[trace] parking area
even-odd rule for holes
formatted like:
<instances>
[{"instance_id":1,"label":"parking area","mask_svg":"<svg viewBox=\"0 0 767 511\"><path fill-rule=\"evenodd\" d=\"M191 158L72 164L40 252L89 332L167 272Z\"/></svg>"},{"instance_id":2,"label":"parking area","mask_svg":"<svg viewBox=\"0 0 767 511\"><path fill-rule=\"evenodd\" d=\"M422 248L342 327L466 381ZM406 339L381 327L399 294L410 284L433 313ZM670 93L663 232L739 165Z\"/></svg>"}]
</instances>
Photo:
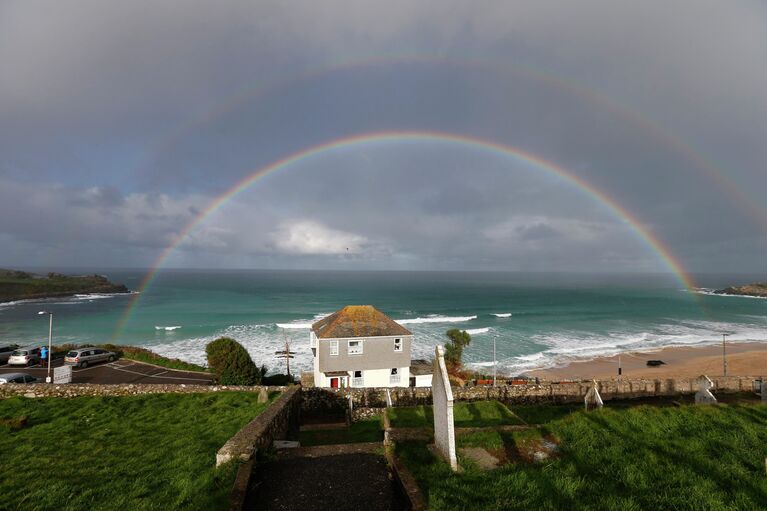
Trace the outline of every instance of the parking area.
<instances>
[{"instance_id":1,"label":"parking area","mask_svg":"<svg viewBox=\"0 0 767 511\"><path fill-rule=\"evenodd\" d=\"M213 377L207 373L172 370L127 359L121 359L114 362L97 364L86 368L73 368L73 383L121 384L126 383L135 383L166 384L170 383L189 384L211 384ZM1 365L0 374L15 373L27 373L45 382L47 368L36 365L28 367ZM58 359L53 362L52 367L57 367L63 365L63 360Z\"/></svg>"}]
</instances>

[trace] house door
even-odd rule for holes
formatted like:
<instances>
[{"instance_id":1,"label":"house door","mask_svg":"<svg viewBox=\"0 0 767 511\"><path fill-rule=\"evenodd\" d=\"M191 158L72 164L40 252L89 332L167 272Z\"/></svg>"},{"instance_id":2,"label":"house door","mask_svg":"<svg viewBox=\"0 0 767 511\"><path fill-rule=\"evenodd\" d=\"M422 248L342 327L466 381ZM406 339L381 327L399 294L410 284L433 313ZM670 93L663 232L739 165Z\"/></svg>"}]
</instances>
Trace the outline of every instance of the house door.
<instances>
[{"instance_id":1,"label":"house door","mask_svg":"<svg viewBox=\"0 0 767 511\"><path fill-rule=\"evenodd\" d=\"M330 379L330 386L335 389L339 388L339 378L335 377L334 377Z\"/></svg>"}]
</instances>

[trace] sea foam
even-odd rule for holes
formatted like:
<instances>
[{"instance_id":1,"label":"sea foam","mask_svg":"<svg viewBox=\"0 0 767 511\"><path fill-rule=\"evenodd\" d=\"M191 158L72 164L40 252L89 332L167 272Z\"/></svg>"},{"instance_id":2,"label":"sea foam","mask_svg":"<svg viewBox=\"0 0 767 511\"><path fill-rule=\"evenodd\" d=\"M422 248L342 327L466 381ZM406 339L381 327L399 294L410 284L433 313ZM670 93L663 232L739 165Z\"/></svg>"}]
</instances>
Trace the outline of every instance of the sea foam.
<instances>
[{"instance_id":1,"label":"sea foam","mask_svg":"<svg viewBox=\"0 0 767 511\"><path fill-rule=\"evenodd\" d=\"M453 317L437 315L429 315L431 316L405 319L397 319L396 322L402 325L409 324L445 323L454 323L467 322L476 319L477 315L458 317Z\"/></svg>"},{"instance_id":2,"label":"sea foam","mask_svg":"<svg viewBox=\"0 0 767 511\"><path fill-rule=\"evenodd\" d=\"M508 318L512 316L512 313L492 313L492 315L498 318Z\"/></svg>"}]
</instances>

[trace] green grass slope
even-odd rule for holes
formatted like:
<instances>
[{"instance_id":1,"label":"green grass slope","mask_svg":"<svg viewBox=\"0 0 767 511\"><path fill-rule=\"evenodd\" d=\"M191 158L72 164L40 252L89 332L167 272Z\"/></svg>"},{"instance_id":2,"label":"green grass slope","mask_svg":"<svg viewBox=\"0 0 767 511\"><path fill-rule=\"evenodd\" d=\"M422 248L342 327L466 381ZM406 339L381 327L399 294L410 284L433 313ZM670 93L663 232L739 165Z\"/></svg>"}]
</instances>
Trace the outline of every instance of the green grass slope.
<instances>
[{"instance_id":1,"label":"green grass slope","mask_svg":"<svg viewBox=\"0 0 767 511\"><path fill-rule=\"evenodd\" d=\"M556 439L560 443L558 456L536 463L509 464L491 471L481 471L470 463L463 463L466 472L454 474L444 462L437 461L422 443L404 443L397 447L398 453L414 474L427 497L431 510L621 510L748 510L767 509L767 477L764 470L767 453L767 405L719 405L711 406L608 408L593 413L577 412L549 422L538 429L519 433L484 432L458 440L459 444L518 452L519 442L529 441L534 434Z\"/></svg>"},{"instance_id":2,"label":"green grass slope","mask_svg":"<svg viewBox=\"0 0 767 511\"><path fill-rule=\"evenodd\" d=\"M215 470L215 452L238 430L269 405L257 403L258 393L232 393L210 394L175 394L117 397L84 397L69 399L46 398L42 399L10 398L0 402L0 509L29 510L163 510L174 509L197 510L226 509L228 493L234 478L234 465Z\"/></svg>"}]
</instances>

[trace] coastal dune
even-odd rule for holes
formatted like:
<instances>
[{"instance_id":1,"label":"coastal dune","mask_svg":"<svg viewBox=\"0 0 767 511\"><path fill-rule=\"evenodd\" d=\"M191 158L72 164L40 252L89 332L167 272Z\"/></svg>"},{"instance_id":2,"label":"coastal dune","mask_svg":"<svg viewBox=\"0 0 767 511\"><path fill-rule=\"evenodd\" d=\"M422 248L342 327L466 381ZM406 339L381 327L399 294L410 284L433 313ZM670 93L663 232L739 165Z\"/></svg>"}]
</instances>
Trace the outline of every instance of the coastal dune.
<instances>
[{"instance_id":1,"label":"coastal dune","mask_svg":"<svg viewBox=\"0 0 767 511\"><path fill-rule=\"evenodd\" d=\"M672 347L650 352L628 352L620 355L623 377L653 378L693 377L703 374L711 376L722 376L723 370L722 345L708 345L695 347ZM728 376L767 376L767 341L762 342L728 342L726 346ZM524 374L545 379L597 379L616 378L618 374L618 355L585 361L574 362L564 367L531 371ZM647 360L662 360L664 365L653 367L647 367Z\"/></svg>"}]
</instances>

